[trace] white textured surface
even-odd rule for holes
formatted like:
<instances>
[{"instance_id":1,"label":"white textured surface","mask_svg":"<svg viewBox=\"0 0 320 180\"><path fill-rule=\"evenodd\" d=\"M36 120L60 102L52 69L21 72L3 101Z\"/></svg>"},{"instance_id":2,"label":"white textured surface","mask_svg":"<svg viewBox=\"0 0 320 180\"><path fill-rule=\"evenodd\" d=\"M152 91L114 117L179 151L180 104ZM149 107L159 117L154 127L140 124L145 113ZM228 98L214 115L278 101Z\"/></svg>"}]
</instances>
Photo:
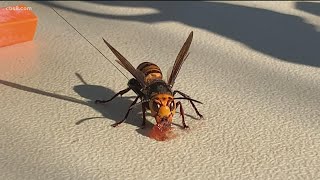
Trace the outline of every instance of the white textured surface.
<instances>
[{"instance_id":1,"label":"white textured surface","mask_svg":"<svg viewBox=\"0 0 320 180\"><path fill-rule=\"evenodd\" d=\"M206 119L201 121L187 117L187 123L191 128L188 132L176 128L177 138L167 142L158 142L146 137L146 131L139 130L141 115L138 108L129 117L128 122L117 128L111 128L111 124L121 119L132 99L119 98L105 106L92 105L91 100L98 98L108 98L118 91L126 87L127 79L109 62L105 59L53 11L48 7L48 3L25 2L39 17L38 29L34 41L7 47L0 48L0 118L0 179L8 180L31 179L294 179L320 179L320 72L319 67L320 55L314 46L319 44L320 34L316 29L320 26L319 16L298 9L294 2L182 2L188 11L176 10L165 2L149 3L141 3L113 2L109 3L69 2L56 2L56 10L60 13L107 56L112 62L115 58L100 38L105 38L136 66L141 62L147 60L157 63L165 72L172 64L178 51L190 31L194 30L194 40L191 47L191 54L183 66L174 88L181 90L206 104L198 106ZM259 18L267 25L272 25L276 27L257 27L251 22L259 22ZM185 111L192 116L196 116L189 104L184 102ZM273 49L279 44L288 47L288 51ZM105 117L84 121L76 126L76 122L89 117ZM81 82L74 73L79 73L88 84ZM269 37L273 33L277 35L284 35L285 39ZM17 2L1 2L0 6L13 5ZM259 41L237 37L238 33ZM267 46L261 41L263 35L265 40L272 39ZM181 120L176 115L175 122L181 125ZM154 121L149 117L148 129ZM219 19L213 16L230 14ZM290 41L296 37L303 42ZM131 76L117 65L129 77ZM279 24L273 22L281 19ZM293 53L297 57L291 59Z\"/></svg>"}]
</instances>

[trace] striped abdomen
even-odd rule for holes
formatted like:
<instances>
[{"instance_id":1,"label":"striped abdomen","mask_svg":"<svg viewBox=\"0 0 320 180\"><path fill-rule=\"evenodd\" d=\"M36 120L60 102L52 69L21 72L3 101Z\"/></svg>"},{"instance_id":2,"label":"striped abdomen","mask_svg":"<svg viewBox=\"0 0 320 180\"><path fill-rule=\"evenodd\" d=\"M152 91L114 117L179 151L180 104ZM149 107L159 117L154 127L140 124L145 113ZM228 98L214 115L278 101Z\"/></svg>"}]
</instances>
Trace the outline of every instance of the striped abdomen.
<instances>
[{"instance_id":1,"label":"striped abdomen","mask_svg":"<svg viewBox=\"0 0 320 180\"><path fill-rule=\"evenodd\" d=\"M162 73L160 69L156 64L149 62L144 62L138 65L137 69L143 72L145 76L145 82L149 84L152 81L156 79L162 79Z\"/></svg>"}]
</instances>

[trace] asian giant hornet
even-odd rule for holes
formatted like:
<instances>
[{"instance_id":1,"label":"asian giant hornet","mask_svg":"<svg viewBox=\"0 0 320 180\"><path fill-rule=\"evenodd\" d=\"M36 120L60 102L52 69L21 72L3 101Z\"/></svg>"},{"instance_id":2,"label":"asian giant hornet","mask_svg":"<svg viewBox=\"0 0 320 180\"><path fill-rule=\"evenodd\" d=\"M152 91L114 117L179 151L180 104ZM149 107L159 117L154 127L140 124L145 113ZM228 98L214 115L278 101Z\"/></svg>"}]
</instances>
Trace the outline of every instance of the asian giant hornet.
<instances>
[{"instance_id":1,"label":"asian giant hornet","mask_svg":"<svg viewBox=\"0 0 320 180\"><path fill-rule=\"evenodd\" d=\"M168 73L167 83L163 79L161 69L156 64L149 62L144 62L140 64L135 69L130 62L123 56L103 38L102 39L118 59L117 62L135 77L129 80L127 88L117 93L108 100L96 100L95 103L106 103L112 100L119 95L121 96L131 90L135 92L137 96L130 106L124 118L120 121L112 124L114 128L125 121L133 107L141 104L142 107L143 119L142 127L144 127L146 122L146 115L145 113L147 109L151 111L151 115L155 118L157 127L170 127L172 122L173 115L174 115L176 110L180 105L180 114L182 118L182 123L184 128L188 128L185 122L183 106L180 101L176 102L174 101L180 99L185 99L189 101L199 117L204 118L199 112L193 102L202 103L177 90L173 91L172 90L173 85L183 63L189 55L188 51L192 41L193 36L193 32L191 32L186 40L177 56L171 72L169 70ZM183 97L174 98L175 93L179 94ZM139 98L142 102L137 103Z\"/></svg>"}]
</instances>

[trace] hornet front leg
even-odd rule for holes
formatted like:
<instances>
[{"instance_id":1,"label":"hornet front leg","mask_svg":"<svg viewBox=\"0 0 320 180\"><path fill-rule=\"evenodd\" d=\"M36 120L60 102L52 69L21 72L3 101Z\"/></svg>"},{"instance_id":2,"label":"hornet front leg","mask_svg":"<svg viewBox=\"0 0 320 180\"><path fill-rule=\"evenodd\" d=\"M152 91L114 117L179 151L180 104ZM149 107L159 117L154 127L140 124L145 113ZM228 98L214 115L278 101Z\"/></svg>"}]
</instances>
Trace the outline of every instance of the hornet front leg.
<instances>
[{"instance_id":1,"label":"hornet front leg","mask_svg":"<svg viewBox=\"0 0 320 180\"><path fill-rule=\"evenodd\" d=\"M139 96L138 95L134 101L133 101L128 110L124 118L123 120L122 118L122 120L111 125L111 126L115 127L119 125L124 122L127 118L129 114L129 112L132 110L131 105L132 107L135 103L136 105L137 100L141 97Z\"/></svg>"},{"instance_id":2,"label":"hornet front leg","mask_svg":"<svg viewBox=\"0 0 320 180\"><path fill-rule=\"evenodd\" d=\"M182 118L182 121L183 127L185 129L190 127L186 125L184 115L184 111L182 105L180 101L179 100L176 104L176 108L178 108L180 105L180 114Z\"/></svg>"},{"instance_id":3,"label":"hornet front leg","mask_svg":"<svg viewBox=\"0 0 320 180\"><path fill-rule=\"evenodd\" d=\"M202 116L192 101L189 100L189 101L196 112L197 114L200 118L201 120L203 118L203 114ZM173 96L177 93L186 98L191 98L189 96L181 92L181 91L176 90L173 92Z\"/></svg>"},{"instance_id":4,"label":"hornet front leg","mask_svg":"<svg viewBox=\"0 0 320 180\"><path fill-rule=\"evenodd\" d=\"M143 128L141 129L145 128L146 122L146 108L144 102L142 105L142 108L143 120L141 128Z\"/></svg>"}]
</instances>

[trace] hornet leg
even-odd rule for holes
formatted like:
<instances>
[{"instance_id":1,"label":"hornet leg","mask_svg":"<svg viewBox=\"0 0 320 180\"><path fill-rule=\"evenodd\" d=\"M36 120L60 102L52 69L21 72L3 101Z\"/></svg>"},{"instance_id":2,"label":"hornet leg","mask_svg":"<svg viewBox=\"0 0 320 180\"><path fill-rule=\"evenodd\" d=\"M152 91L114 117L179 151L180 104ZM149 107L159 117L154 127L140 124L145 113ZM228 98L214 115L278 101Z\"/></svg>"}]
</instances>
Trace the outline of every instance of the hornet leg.
<instances>
[{"instance_id":1,"label":"hornet leg","mask_svg":"<svg viewBox=\"0 0 320 180\"><path fill-rule=\"evenodd\" d=\"M141 128L144 128L146 124L146 109L145 104L142 104L142 110L143 116L143 120Z\"/></svg>"},{"instance_id":2,"label":"hornet leg","mask_svg":"<svg viewBox=\"0 0 320 180\"><path fill-rule=\"evenodd\" d=\"M180 105L180 114L182 118L182 122L183 126L184 129L189 128L186 124L185 122L184 115L184 111L182 105L180 101L179 100L176 104L176 108L178 108Z\"/></svg>"},{"instance_id":3,"label":"hornet leg","mask_svg":"<svg viewBox=\"0 0 320 180\"><path fill-rule=\"evenodd\" d=\"M114 127L115 127L124 122L128 116L130 111L133 109L131 108L129 108L124 118L125 119L123 119L120 121L113 124L111 125ZM130 107L134 105L134 103L135 105L137 101L140 97L141 96L137 96L135 100L134 100L130 106Z\"/></svg>"},{"instance_id":4,"label":"hornet leg","mask_svg":"<svg viewBox=\"0 0 320 180\"><path fill-rule=\"evenodd\" d=\"M202 116L192 101L189 101L196 112L197 114L200 118L201 120L203 118L203 114ZM186 98L191 98L189 96L179 91L175 90L173 93L173 96L177 93L181 95Z\"/></svg>"},{"instance_id":5,"label":"hornet leg","mask_svg":"<svg viewBox=\"0 0 320 180\"><path fill-rule=\"evenodd\" d=\"M96 100L95 103L98 104L106 103L112 100L119 95L121 95L121 96L131 90L129 87L119 92L112 97L108 100Z\"/></svg>"}]
</instances>

